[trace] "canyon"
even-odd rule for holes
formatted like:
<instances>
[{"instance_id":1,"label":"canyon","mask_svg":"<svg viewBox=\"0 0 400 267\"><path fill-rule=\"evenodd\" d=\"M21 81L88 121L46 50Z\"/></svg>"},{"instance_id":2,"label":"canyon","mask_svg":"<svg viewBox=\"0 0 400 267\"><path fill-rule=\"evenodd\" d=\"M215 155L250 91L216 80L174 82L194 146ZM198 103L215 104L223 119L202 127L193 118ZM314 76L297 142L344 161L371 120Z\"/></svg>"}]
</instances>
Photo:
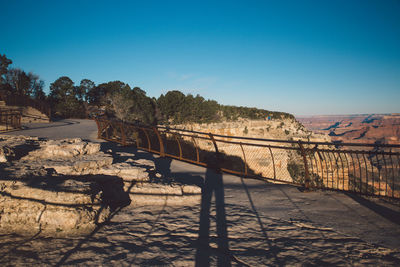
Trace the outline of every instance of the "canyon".
<instances>
[{"instance_id":1,"label":"canyon","mask_svg":"<svg viewBox=\"0 0 400 267\"><path fill-rule=\"evenodd\" d=\"M336 115L314 116L299 116L295 118L309 130L319 134L329 135L332 141L358 143L396 144L400 144L400 114L397 113L393 114L375 114L353 115Z\"/></svg>"}]
</instances>

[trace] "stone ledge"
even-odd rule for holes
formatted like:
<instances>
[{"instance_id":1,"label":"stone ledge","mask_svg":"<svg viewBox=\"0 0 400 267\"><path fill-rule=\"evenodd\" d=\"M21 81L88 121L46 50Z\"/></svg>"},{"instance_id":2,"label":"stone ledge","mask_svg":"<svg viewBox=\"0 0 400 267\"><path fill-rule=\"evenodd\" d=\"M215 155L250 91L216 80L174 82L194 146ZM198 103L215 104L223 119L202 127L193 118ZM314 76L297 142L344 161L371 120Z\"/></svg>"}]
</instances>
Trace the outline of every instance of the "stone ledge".
<instances>
[{"instance_id":1,"label":"stone ledge","mask_svg":"<svg viewBox=\"0 0 400 267\"><path fill-rule=\"evenodd\" d=\"M45 235L78 235L85 234L94 229L96 225L105 221L110 216L111 212L119 208L130 204L130 199L128 194L123 191L123 184L121 179L117 177L107 176L58 176L56 177L32 177L16 180L2 181L0 195L0 232L12 232L24 235L26 234L31 235L33 231L37 231Z\"/></svg>"}]
</instances>

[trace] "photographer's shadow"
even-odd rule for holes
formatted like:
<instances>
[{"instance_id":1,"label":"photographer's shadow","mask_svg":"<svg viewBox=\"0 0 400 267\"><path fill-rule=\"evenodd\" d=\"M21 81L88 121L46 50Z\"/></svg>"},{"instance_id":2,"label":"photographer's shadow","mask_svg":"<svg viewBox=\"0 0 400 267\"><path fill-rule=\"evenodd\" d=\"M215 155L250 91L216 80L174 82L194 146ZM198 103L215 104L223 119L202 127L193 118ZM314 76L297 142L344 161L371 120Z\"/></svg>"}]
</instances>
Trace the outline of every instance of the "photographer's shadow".
<instances>
[{"instance_id":1,"label":"photographer's shadow","mask_svg":"<svg viewBox=\"0 0 400 267\"><path fill-rule=\"evenodd\" d=\"M196 266L210 266L210 259L211 255L217 255L217 266L231 266L231 259L229 249L227 226L224 197L224 188L222 176L222 172L219 169L216 158L211 158L209 161L205 177L205 183L202 192L200 219L200 224L198 240L198 244L195 261L196 261ZM216 237L217 248L212 248L210 245L210 216L211 218L210 211L213 192L215 195L216 221L217 239Z\"/></svg>"}]
</instances>

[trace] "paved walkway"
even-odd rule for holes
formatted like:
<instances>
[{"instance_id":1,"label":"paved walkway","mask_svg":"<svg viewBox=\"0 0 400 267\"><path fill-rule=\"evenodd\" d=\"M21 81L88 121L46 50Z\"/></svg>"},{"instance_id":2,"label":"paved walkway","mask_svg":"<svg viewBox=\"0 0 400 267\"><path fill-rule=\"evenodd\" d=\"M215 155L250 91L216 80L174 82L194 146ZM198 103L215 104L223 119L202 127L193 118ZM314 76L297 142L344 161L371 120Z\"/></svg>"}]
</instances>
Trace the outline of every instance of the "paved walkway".
<instances>
[{"instance_id":1,"label":"paved walkway","mask_svg":"<svg viewBox=\"0 0 400 267\"><path fill-rule=\"evenodd\" d=\"M53 139L80 138L93 141L97 141L97 129L96 124L93 120L79 119L69 119L67 120L62 120L50 123L29 123L23 124L23 130L13 131L0 134L7 135L16 135L35 136Z\"/></svg>"},{"instance_id":2,"label":"paved walkway","mask_svg":"<svg viewBox=\"0 0 400 267\"><path fill-rule=\"evenodd\" d=\"M79 238L47 238L36 236L25 238L11 235L3 236L0 242L0 264L4 264L95 265L131 265L218 266L241 265L257 266L272 265L368 265L389 265L396 266L400 260L400 205L373 198L363 198L355 195L328 191L301 192L296 186L276 184L224 174L219 174L204 168L166 158L161 158L145 152L104 142L103 149L134 152L136 158L147 158L155 161L157 170L166 175L192 183L204 183L203 194L201 203L184 206L128 206L114 216L109 223L96 229L90 236ZM49 125L54 127L39 127L13 133L55 138L76 137L91 139L97 135L94 121L78 120L68 120Z\"/></svg>"}]
</instances>

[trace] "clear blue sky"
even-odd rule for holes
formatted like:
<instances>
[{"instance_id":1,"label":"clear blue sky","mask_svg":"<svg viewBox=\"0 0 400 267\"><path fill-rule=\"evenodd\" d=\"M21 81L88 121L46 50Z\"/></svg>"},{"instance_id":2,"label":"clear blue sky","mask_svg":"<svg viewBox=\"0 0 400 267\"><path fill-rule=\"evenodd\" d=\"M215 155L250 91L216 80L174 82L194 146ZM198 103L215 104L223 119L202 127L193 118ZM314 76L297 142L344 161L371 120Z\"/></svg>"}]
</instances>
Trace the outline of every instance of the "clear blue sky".
<instances>
[{"instance_id":1,"label":"clear blue sky","mask_svg":"<svg viewBox=\"0 0 400 267\"><path fill-rule=\"evenodd\" d=\"M298 115L323 114L378 113L400 112L400 0L320 1L143 1L22 1L0 0L0 53L13 60L13 66L38 74L46 82L46 88L60 76L69 76L77 85L84 77L93 80L96 84L120 79L132 86L140 86L150 96L158 97L162 93L176 89L186 93L198 94L224 104L250 106L288 112Z\"/></svg>"}]
</instances>

